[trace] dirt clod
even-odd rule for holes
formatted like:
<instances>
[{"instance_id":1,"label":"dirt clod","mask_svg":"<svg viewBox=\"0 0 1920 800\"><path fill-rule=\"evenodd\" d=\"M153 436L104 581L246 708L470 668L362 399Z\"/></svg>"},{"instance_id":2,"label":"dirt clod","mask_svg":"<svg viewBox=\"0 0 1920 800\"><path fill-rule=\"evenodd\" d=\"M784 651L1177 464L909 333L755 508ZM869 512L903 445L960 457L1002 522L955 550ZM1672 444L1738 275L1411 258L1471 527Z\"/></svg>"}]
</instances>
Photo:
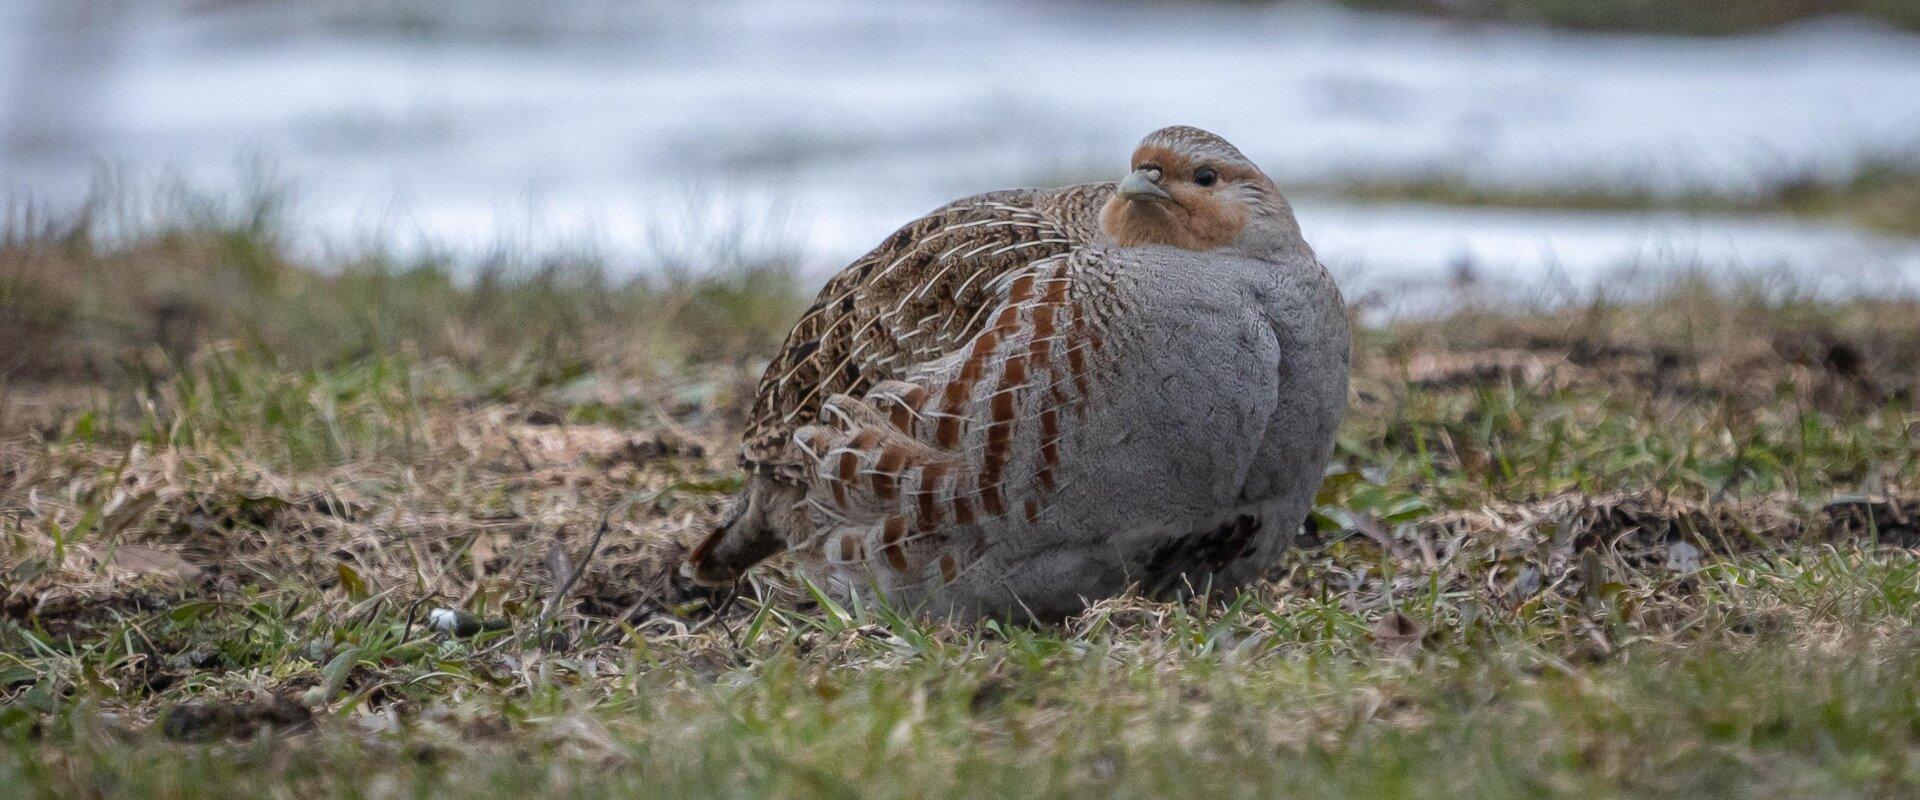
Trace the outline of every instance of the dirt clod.
<instances>
[{"instance_id":1,"label":"dirt clod","mask_svg":"<svg viewBox=\"0 0 1920 800\"><path fill-rule=\"evenodd\" d=\"M311 727L313 717L311 710L292 698L283 696L271 696L266 698L246 701L209 701L184 703L167 711L161 723L162 735L177 741L210 741L224 739L247 739L259 734L292 733Z\"/></svg>"}]
</instances>

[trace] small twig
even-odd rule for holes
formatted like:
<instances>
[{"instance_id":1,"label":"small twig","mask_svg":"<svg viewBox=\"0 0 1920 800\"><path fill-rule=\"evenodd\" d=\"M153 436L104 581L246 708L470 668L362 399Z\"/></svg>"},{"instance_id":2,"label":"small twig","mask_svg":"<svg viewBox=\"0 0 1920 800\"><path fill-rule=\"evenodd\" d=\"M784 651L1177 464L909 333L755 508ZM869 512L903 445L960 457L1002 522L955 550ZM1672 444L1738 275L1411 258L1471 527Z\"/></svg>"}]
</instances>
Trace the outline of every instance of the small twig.
<instances>
[{"instance_id":1,"label":"small twig","mask_svg":"<svg viewBox=\"0 0 1920 800\"><path fill-rule=\"evenodd\" d=\"M417 620L417 614L419 607L430 599L433 595L427 595L419 598L409 605L407 612L401 642L410 641L413 628Z\"/></svg>"},{"instance_id":2,"label":"small twig","mask_svg":"<svg viewBox=\"0 0 1920 800\"><path fill-rule=\"evenodd\" d=\"M593 529L593 536L585 553L580 554L580 562L566 573L566 579L559 584L541 611L535 626L545 629L561 611L561 606L574 586L588 570L588 566L599 551L599 544L610 528L615 514L626 514L626 510L642 503L652 503L679 487L681 483L670 483L645 497L630 493L602 513L598 528Z\"/></svg>"},{"instance_id":3,"label":"small twig","mask_svg":"<svg viewBox=\"0 0 1920 800\"><path fill-rule=\"evenodd\" d=\"M715 610L715 618L719 618L729 610L740 594L738 581L736 583L720 607ZM741 643L735 633L733 626L723 620L720 625L734 651L738 653L742 648Z\"/></svg>"},{"instance_id":4,"label":"small twig","mask_svg":"<svg viewBox=\"0 0 1920 800\"><path fill-rule=\"evenodd\" d=\"M580 563L572 565L572 570L566 570L566 577L547 600L547 606L540 609L540 627L545 627L561 609L561 603L588 570L588 566L599 551L599 542L607 533L607 528L612 528L612 516L617 513L626 515L626 510L642 503L652 503L670 491L680 488L680 483L669 483L664 487L642 499L635 493L630 493L601 513L601 525L593 530L593 538L588 543L588 552L580 554ZM559 560L567 558L563 551Z\"/></svg>"},{"instance_id":5,"label":"small twig","mask_svg":"<svg viewBox=\"0 0 1920 800\"><path fill-rule=\"evenodd\" d=\"M659 608L650 596L643 596L628 606L618 614L608 618L596 629L598 633L609 634L623 624L634 624L631 622L645 607L652 606L647 613L649 617L659 613Z\"/></svg>"},{"instance_id":6,"label":"small twig","mask_svg":"<svg viewBox=\"0 0 1920 800\"><path fill-rule=\"evenodd\" d=\"M509 432L504 434L512 448L513 453L518 459L525 470L529 472L535 471L536 467L525 451L519 439Z\"/></svg>"},{"instance_id":7,"label":"small twig","mask_svg":"<svg viewBox=\"0 0 1920 800\"><path fill-rule=\"evenodd\" d=\"M740 593L740 586L746 579L743 574L734 584L727 588L727 592L719 604L715 606L707 618L695 624L688 629L689 634L697 632L712 624L719 624L731 640L733 636L731 629L723 619L725 614L730 608Z\"/></svg>"},{"instance_id":8,"label":"small twig","mask_svg":"<svg viewBox=\"0 0 1920 800\"><path fill-rule=\"evenodd\" d=\"M548 600L537 622L537 627L544 629L558 613L567 596L584 573L597 553L602 539L609 529L611 520L616 511L623 513L639 501L634 494L630 494L606 509L587 547ZM556 540L553 551L560 555L555 561L564 564L565 554ZM650 499L655 499L673 487L652 493Z\"/></svg>"}]
</instances>

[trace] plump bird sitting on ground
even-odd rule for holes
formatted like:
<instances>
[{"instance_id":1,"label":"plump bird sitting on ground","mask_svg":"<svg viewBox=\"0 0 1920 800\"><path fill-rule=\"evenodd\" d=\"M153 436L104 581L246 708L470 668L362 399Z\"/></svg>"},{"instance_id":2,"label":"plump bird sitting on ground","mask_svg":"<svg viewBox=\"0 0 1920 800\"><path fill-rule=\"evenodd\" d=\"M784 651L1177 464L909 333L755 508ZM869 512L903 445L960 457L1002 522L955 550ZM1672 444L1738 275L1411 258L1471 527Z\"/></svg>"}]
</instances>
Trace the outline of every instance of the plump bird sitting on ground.
<instances>
[{"instance_id":1,"label":"plump bird sitting on ground","mask_svg":"<svg viewBox=\"0 0 1920 800\"><path fill-rule=\"evenodd\" d=\"M749 476L727 520L689 556L690 574L707 583L727 583L768 555L791 548L808 577L841 597L856 593L933 617L1053 621L1134 586L1149 594L1234 588L1258 576L1288 547L1311 507L1346 403L1350 348L1344 304L1272 181L1233 146L1209 132L1176 125L1145 137L1123 181L1047 190L1008 190L959 200L907 225L829 281L763 376L741 454Z\"/></svg>"}]
</instances>

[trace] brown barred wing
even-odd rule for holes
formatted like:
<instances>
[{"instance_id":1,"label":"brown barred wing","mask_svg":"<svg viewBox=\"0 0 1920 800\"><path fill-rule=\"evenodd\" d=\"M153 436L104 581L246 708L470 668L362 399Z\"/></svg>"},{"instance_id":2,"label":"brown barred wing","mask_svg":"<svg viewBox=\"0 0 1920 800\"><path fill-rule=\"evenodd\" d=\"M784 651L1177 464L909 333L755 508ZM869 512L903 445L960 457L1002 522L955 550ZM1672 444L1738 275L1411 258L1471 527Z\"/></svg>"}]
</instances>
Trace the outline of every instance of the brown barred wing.
<instances>
[{"instance_id":1,"label":"brown barred wing","mask_svg":"<svg viewBox=\"0 0 1920 800\"><path fill-rule=\"evenodd\" d=\"M1096 269L1085 269L1088 250L1037 261L1007 276L984 326L950 355L926 366L908 379L883 381L859 396L843 394L829 398L818 421L797 430L813 539L798 546L823 561L865 575L870 568L888 583L951 582L975 560L991 538L980 534L986 529L1041 523L1061 482L1062 464L1073 455L1070 433L1097 392L1103 323L1110 310L1097 299L1111 295Z\"/></svg>"},{"instance_id":2,"label":"brown barred wing","mask_svg":"<svg viewBox=\"0 0 1920 800\"><path fill-rule=\"evenodd\" d=\"M1085 245L1089 219L1095 214L1097 186L1077 190L998 192L957 201L907 225L832 279L796 326L761 380L743 442L742 462L757 471L793 474L801 463L791 443L795 430L819 420L826 401L836 395L861 396L883 381L900 378L958 351L990 323L989 312L1006 296L1008 276L1037 262L1065 255Z\"/></svg>"}]
</instances>

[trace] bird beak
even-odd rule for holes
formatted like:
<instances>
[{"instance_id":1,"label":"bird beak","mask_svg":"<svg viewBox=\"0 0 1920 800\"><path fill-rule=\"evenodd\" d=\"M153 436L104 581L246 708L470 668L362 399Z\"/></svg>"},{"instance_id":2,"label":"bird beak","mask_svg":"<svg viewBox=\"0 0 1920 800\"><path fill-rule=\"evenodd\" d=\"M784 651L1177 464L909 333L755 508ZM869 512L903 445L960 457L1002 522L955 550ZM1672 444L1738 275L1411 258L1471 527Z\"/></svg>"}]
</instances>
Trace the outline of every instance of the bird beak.
<instances>
[{"instance_id":1,"label":"bird beak","mask_svg":"<svg viewBox=\"0 0 1920 800\"><path fill-rule=\"evenodd\" d=\"M1117 193L1128 200L1150 202L1165 202L1171 200L1171 196L1157 184L1162 174L1156 169L1140 169L1132 172L1118 184Z\"/></svg>"}]
</instances>

